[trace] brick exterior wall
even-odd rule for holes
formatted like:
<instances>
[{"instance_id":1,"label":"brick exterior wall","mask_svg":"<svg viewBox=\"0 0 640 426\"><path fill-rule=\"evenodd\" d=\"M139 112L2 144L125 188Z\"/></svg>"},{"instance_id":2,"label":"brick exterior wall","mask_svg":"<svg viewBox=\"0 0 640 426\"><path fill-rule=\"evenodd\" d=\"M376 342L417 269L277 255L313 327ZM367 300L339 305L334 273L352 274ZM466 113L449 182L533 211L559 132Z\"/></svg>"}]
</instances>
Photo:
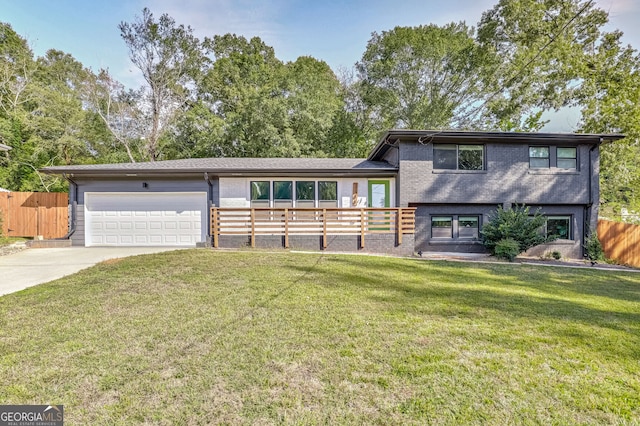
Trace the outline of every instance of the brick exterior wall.
<instances>
[{"instance_id":1,"label":"brick exterior wall","mask_svg":"<svg viewBox=\"0 0 640 426\"><path fill-rule=\"evenodd\" d=\"M491 204L513 203L540 204L576 204L587 205L590 201L589 186L590 170L589 157L590 145L577 145L578 170L562 170L553 167L549 169L529 169L528 144L485 144L485 170L477 171L433 170L433 144L424 144L401 142L400 147L399 179L401 188L399 202L400 208L413 203L439 203L456 204L460 203ZM597 173L592 178L592 190L597 190ZM549 162L555 164L555 155L552 155ZM597 153L592 152L592 162L597 157ZM555 154L555 149L550 149L551 153Z\"/></svg>"},{"instance_id":2,"label":"brick exterior wall","mask_svg":"<svg viewBox=\"0 0 640 426\"><path fill-rule=\"evenodd\" d=\"M399 147L400 165L398 175L399 193L398 206L417 206L416 218L415 251L484 252L484 247L477 241L463 241L454 239L445 241L431 238L431 215L472 215L480 217L480 227L489 220L489 215L500 205L509 206L513 203L524 203L534 210L539 206L544 214L570 216L573 239L560 241L531 249L526 253L537 257L552 251L558 251L566 258L582 258L585 231L597 225L599 152L588 145L577 145L577 170L565 170L556 168L556 147L569 146L560 144L550 145L550 169L530 169L529 164L529 145L512 143L485 143L485 170L477 171L435 170L433 166L433 143L400 142Z\"/></svg>"},{"instance_id":3,"label":"brick exterior wall","mask_svg":"<svg viewBox=\"0 0 640 426\"><path fill-rule=\"evenodd\" d=\"M497 209L495 205L437 204L439 205L418 205L416 213L415 251L432 252L461 252L482 253L487 251L480 241L467 241L454 239L445 241L431 238L431 216L441 216L445 215L454 216L479 216L480 220L479 227L488 222L492 213ZM564 257L576 259L583 257L582 244L585 223L584 206L542 206L530 205L531 213L539 208L542 213L547 215L570 216L573 240L561 240L532 248L526 254L532 256L543 256L547 253L558 250Z\"/></svg>"}]
</instances>

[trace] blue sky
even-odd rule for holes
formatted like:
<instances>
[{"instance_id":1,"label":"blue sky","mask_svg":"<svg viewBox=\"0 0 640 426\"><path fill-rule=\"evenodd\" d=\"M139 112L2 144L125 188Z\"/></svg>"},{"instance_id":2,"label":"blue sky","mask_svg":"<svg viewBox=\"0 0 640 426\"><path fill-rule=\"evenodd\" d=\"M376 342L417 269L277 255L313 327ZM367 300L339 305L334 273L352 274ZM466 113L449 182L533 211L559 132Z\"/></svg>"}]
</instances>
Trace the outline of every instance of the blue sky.
<instances>
[{"instance_id":1,"label":"blue sky","mask_svg":"<svg viewBox=\"0 0 640 426\"><path fill-rule=\"evenodd\" d=\"M126 48L119 35L118 24L122 21L132 22L144 7L149 7L156 17L166 12L180 24L190 25L199 38L232 32L249 37L258 36L274 48L279 59L289 61L303 55L309 55L325 61L336 71L341 67L349 68L360 59L372 32L387 30L397 26L409 26L432 23L441 25L453 21L465 21L470 25L477 25L483 11L490 9L498 0L353 0L349 1L329 0L179 0L130 1L116 0L0 0L0 21L10 23L16 32L28 40L36 55L42 55L52 47L71 54L86 66L96 71L107 67L113 75L127 85L136 86L140 76L129 63ZM610 29L617 28L625 32L624 41L640 49L640 0L596 0L598 6L610 12ZM575 117L567 115L553 119L557 125L554 131L571 131Z\"/></svg>"}]
</instances>

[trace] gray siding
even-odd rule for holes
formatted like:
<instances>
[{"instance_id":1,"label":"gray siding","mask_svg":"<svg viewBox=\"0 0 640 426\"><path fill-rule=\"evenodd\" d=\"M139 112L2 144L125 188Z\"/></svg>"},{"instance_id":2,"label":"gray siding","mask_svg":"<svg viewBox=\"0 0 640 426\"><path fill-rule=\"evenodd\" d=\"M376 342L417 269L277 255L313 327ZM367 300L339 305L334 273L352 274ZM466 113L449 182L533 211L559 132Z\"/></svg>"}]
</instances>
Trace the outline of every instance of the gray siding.
<instances>
[{"instance_id":1,"label":"gray siding","mask_svg":"<svg viewBox=\"0 0 640 426\"><path fill-rule=\"evenodd\" d=\"M138 192L142 193L157 192L205 192L209 193L209 186L202 176L200 179L164 179L142 178L110 179L77 179L75 180L78 185L78 192L76 226L75 232L71 236L72 244L78 246L85 246L85 228L84 207L85 193L90 192ZM213 187L213 193L217 195L217 181L212 181ZM148 184L147 188L143 188L143 182ZM215 204L217 200L209 200Z\"/></svg>"}]
</instances>

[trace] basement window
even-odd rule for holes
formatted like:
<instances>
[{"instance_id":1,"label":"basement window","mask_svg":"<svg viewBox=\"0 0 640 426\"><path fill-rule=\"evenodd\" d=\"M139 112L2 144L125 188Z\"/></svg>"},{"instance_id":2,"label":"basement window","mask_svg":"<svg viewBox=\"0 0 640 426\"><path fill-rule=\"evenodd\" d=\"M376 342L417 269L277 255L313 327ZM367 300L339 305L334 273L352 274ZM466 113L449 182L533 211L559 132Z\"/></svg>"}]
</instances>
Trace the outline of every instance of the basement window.
<instances>
[{"instance_id":1,"label":"basement window","mask_svg":"<svg viewBox=\"0 0 640 426\"><path fill-rule=\"evenodd\" d=\"M572 240L571 225L571 216L548 216L545 226L545 235L550 236L554 236L558 239Z\"/></svg>"},{"instance_id":2,"label":"basement window","mask_svg":"<svg viewBox=\"0 0 640 426\"><path fill-rule=\"evenodd\" d=\"M480 237L479 233L480 227L480 215L444 215L440 216L431 216L431 238L436 239L445 240L477 241Z\"/></svg>"}]
</instances>

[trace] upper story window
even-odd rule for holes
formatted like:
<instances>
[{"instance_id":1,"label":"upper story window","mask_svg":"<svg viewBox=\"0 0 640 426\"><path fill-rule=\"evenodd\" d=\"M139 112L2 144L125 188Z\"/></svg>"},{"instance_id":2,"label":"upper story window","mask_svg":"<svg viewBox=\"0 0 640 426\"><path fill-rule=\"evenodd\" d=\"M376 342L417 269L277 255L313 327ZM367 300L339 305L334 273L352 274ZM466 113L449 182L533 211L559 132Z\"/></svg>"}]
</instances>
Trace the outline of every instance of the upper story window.
<instances>
[{"instance_id":1,"label":"upper story window","mask_svg":"<svg viewBox=\"0 0 640 426\"><path fill-rule=\"evenodd\" d=\"M529 149L529 158L530 168L549 168L550 166L549 147L545 146L530 146Z\"/></svg>"},{"instance_id":2,"label":"upper story window","mask_svg":"<svg viewBox=\"0 0 640 426\"><path fill-rule=\"evenodd\" d=\"M577 147L559 147L537 146L529 146L529 166L533 169L548 169L552 167L559 169L577 169Z\"/></svg>"},{"instance_id":3,"label":"upper story window","mask_svg":"<svg viewBox=\"0 0 640 426\"><path fill-rule=\"evenodd\" d=\"M577 149L574 147L557 147L557 167L565 169L577 169Z\"/></svg>"},{"instance_id":4,"label":"upper story window","mask_svg":"<svg viewBox=\"0 0 640 426\"><path fill-rule=\"evenodd\" d=\"M484 170L484 145L467 145L445 144L434 144L434 158L433 165L434 169L457 170Z\"/></svg>"}]
</instances>

